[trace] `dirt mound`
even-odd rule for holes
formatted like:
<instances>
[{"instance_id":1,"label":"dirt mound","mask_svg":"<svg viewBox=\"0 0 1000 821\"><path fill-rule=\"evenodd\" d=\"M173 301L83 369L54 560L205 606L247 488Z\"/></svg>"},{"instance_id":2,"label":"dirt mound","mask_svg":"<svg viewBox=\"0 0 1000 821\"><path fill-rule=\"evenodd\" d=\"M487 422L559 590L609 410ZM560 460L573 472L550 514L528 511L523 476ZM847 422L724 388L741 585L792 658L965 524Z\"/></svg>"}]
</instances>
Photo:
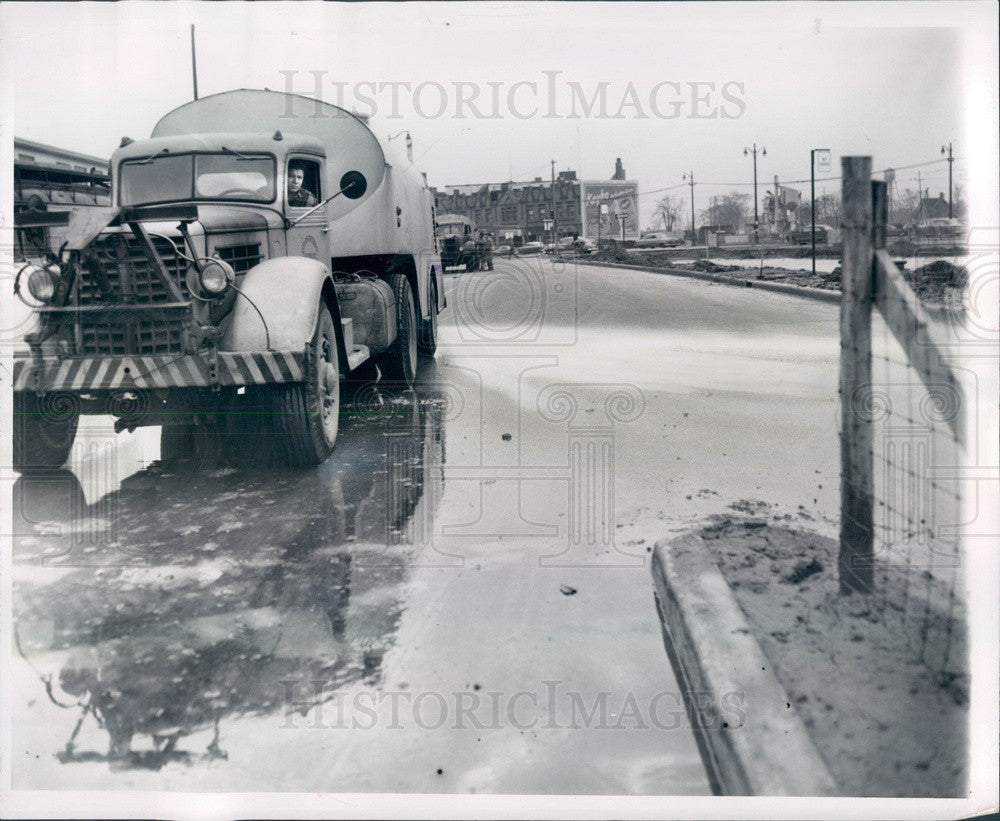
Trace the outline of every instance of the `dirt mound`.
<instances>
[{"instance_id":1,"label":"dirt mound","mask_svg":"<svg viewBox=\"0 0 1000 821\"><path fill-rule=\"evenodd\" d=\"M744 270L739 267L740 266L720 264L704 259L693 261L689 266L691 269L711 273L725 273Z\"/></svg>"},{"instance_id":2,"label":"dirt mound","mask_svg":"<svg viewBox=\"0 0 1000 821\"><path fill-rule=\"evenodd\" d=\"M964 266L955 265L945 260L937 260L912 271L903 270L904 277L920 298L925 302L941 303L959 299L968 283L968 272Z\"/></svg>"}]
</instances>

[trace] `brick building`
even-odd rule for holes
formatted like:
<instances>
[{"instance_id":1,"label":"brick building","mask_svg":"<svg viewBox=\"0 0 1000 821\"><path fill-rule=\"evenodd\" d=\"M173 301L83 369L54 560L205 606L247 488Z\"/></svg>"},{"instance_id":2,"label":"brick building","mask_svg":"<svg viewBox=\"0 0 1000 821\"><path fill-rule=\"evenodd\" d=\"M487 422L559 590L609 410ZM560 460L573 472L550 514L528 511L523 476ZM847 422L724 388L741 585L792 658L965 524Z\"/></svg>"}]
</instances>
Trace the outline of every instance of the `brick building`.
<instances>
[{"instance_id":1,"label":"brick building","mask_svg":"<svg viewBox=\"0 0 1000 821\"><path fill-rule=\"evenodd\" d=\"M548 241L552 234L545 230L544 223L554 209L558 236L563 237L583 234L581 206L581 182L573 169L557 172L555 183L538 176L529 182L509 182L445 186L434 190L437 213L455 213L464 215L472 221L476 229L491 233L498 244L511 239L516 246L531 241ZM616 162L615 179L625 179L620 157Z\"/></svg>"}]
</instances>

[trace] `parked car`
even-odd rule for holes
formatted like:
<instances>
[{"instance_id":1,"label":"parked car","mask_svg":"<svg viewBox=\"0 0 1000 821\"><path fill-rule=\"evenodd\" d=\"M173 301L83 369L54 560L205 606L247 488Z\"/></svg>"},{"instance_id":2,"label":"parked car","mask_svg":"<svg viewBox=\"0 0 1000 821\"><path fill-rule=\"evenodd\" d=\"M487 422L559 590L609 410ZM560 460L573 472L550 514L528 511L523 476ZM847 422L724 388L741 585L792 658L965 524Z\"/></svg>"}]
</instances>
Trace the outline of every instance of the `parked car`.
<instances>
[{"instance_id":1,"label":"parked car","mask_svg":"<svg viewBox=\"0 0 1000 821\"><path fill-rule=\"evenodd\" d=\"M555 246L546 246L546 253L557 253L560 255L580 255L593 253L596 248L593 242L585 238L575 238L570 236L559 239Z\"/></svg>"},{"instance_id":2,"label":"parked car","mask_svg":"<svg viewBox=\"0 0 1000 821\"><path fill-rule=\"evenodd\" d=\"M683 244L681 239L667 232L651 232L645 234L638 239L634 241L634 247L639 248L675 247Z\"/></svg>"},{"instance_id":3,"label":"parked car","mask_svg":"<svg viewBox=\"0 0 1000 821\"><path fill-rule=\"evenodd\" d=\"M949 218L931 218L918 223L910 235L920 238L926 238L944 240L952 240L961 237L963 233L963 227L959 219Z\"/></svg>"},{"instance_id":4,"label":"parked car","mask_svg":"<svg viewBox=\"0 0 1000 821\"><path fill-rule=\"evenodd\" d=\"M515 249L515 253L518 255L527 255L543 253L545 247L543 243L536 241L528 242Z\"/></svg>"},{"instance_id":5,"label":"parked car","mask_svg":"<svg viewBox=\"0 0 1000 821\"><path fill-rule=\"evenodd\" d=\"M811 244L812 240L812 227L809 225L804 227L790 232L788 236L788 242L795 244ZM834 229L830 226L823 224L816 224L815 229L816 244L827 244L830 235Z\"/></svg>"}]
</instances>

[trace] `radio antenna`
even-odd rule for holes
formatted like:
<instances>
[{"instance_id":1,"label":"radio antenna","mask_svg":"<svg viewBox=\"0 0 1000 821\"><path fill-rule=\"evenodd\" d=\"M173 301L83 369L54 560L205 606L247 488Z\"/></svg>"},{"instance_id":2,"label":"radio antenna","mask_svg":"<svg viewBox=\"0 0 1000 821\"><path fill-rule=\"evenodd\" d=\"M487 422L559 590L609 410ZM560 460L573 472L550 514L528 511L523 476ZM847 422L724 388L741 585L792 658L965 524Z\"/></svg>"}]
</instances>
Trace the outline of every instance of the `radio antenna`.
<instances>
[{"instance_id":1,"label":"radio antenna","mask_svg":"<svg viewBox=\"0 0 1000 821\"><path fill-rule=\"evenodd\" d=\"M198 100L198 87L195 43L195 25L191 23L190 28L191 52L193 91L194 100Z\"/></svg>"}]
</instances>

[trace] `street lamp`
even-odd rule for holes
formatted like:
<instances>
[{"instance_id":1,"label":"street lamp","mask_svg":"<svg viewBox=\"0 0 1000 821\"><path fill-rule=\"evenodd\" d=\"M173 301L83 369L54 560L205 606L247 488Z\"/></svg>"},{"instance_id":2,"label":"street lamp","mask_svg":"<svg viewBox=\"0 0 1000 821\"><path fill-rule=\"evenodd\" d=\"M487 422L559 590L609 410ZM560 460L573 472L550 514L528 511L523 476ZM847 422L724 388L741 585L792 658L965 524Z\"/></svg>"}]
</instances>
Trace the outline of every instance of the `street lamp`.
<instances>
[{"instance_id":1,"label":"street lamp","mask_svg":"<svg viewBox=\"0 0 1000 821\"><path fill-rule=\"evenodd\" d=\"M754 183L754 221L753 244L759 243L758 226L759 222L758 211L757 184L757 152L766 157L766 148L762 147L758 148L755 142L751 148L744 147L744 156L753 155Z\"/></svg>"},{"instance_id":2,"label":"street lamp","mask_svg":"<svg viewBox=\"0 0 1000 821\"><path fill-rule=\"evenodd\" d=\"M953 198L952 175L953 164L954 160L952 150L952 144L949 142L947 146L941 146L941 155L947 154L947 159L949 166L949 197L948 201L949 207L949 218L953 218Z\"/></svg>"},{"instance_id":3,"label":"street lamp","mask_svg":"<svg viewBox=\"0 0 1000 821\"><path fill-rule=\"evenodd\" d=\"M412 149L413 145L411 136L408 130L398 132L394 135L389 136L388 141L392 141L400 136L405 134L405 143L408 160L412 161Z\"/></svg>"},{"instance_id":4,"label":"street lamp","mask_svg":"<svg viewBox=\"0 0 1000 821\"><path fill-rule=\"evenodd\" d=\"M691 189L691 203L692 247L696 245L696 232L695 219L694 196L694 190L695 182L693 172L693 170L688 173L683 174L682 178L689 181L688 183Z\"/></svg>"}]
</instances>

